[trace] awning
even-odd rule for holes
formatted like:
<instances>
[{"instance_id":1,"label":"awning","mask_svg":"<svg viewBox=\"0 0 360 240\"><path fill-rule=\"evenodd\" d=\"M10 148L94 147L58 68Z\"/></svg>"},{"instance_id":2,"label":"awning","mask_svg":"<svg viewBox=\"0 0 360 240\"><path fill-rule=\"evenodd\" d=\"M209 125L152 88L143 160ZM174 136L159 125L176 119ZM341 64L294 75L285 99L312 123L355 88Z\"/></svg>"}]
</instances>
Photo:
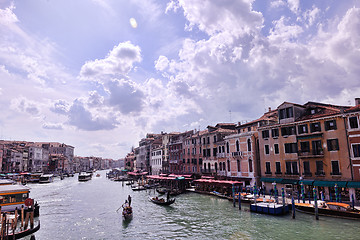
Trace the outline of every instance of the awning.
<instances>
[{"instance_id":1,"label":"awning","mask_svg":"<svg viewBox=\"0 0 360 240\"><path fill-rule=\"evenodd\" d=\"M274 183L272 182L281 183L283 179L283 178L261 178L261 181L264 182L269 182Z\"/></svg>"},{"instance_id":2,"label":"awning","mask_svg":"<svg viewBox=\"0 0 360 240\"><path fill-rule=\"evenodd\" d=\"M297 185L298 184L298 180L292 179L282 179L281 183L284 184L290 184Z\"/></svg>"},{"instance_id":3,"label":"awning","mask_svg":"<svg viewBox=\"0 0 360 240\"><path fill-rule=\"evenodd\" d=\"M303 180L299 181L299 184L303 183L305 185L309 185L309 186L313 185L314 181L315 180Z\"/></svg>"},{"instance_id":4,"label":"awning","mask_svg":"<svg viewBox=\"0 0 360 240\"><path fill-rule=\"evenodd\" d=\"M347 183L347 187L350 188L360 188L360 182L356 182L350 181L348 182Z\"/></svg>"},{"instance_id":5,"label":"awning","mask_svg":"<svg viewBox=\"0 0 360 240\"><path fill-rule=\"evenodd\" d=\"M321 133L319 134L314 134L301 136L297 136L297 140L306 139L310 139L322 137L323 134Z\"/></svg>"},{"instance_id":6,"label":"awning","mask_svg":"<svg viewBox=\"0 0 360 240\"><path fill-rule=\"evenodd\" d=\"M345 181L314 181L313 185L315 186L328 187L334 187L336 183L338 187L346 187L347 182Z\"/></svg>"}]
</instances>

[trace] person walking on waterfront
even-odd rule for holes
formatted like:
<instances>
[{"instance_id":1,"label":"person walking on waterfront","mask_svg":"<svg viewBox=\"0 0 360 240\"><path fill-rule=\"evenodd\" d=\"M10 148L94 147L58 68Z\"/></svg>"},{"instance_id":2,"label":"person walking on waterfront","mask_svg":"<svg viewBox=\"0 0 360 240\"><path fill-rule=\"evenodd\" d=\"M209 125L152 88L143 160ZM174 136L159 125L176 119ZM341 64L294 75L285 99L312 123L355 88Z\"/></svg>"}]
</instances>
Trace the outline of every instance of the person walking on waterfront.
<instances>
[{"instance_id":1,"label":"person walking on waterfront","mask_svg":"<svg viewBox=\"0 0 360 240\"><path fill-rule=\"evenodd\" d=\"M131 197L132 196L128 195L128 201L130 207L131 205Z\"/></svg>"}]
</instances>

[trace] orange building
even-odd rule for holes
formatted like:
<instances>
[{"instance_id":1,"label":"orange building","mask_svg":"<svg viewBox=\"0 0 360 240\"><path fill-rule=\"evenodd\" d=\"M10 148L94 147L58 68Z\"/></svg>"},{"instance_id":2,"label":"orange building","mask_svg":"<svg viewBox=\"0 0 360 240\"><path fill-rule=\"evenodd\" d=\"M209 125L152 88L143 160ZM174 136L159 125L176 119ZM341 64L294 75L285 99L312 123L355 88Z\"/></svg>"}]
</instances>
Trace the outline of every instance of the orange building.
<instances>
[{"instance_id":1,"label":"orange building","mask_svg":"<svg viewBox=\"0 0 360 240\"><path fill-rule=\"evenodd\" d=\"M312 194L312 188L314 187L323 192L326 199L334 199L335 195L334 186L337 185L344 198L349 198L348 189L346 188L347 182L352 180L352 176L349 157L346 132L346 128L343 116L343 112L350 107L310 102L302 105L285 102L277 108L277 111L279 120L277 124L270 125L259 128L259 138L262 181L268 190L272 188L274 182L279 185L278 188L283 187L292 192L299 192L300 188L300 184L304 184L306 192Z\"/></svg>"}]
</instances>

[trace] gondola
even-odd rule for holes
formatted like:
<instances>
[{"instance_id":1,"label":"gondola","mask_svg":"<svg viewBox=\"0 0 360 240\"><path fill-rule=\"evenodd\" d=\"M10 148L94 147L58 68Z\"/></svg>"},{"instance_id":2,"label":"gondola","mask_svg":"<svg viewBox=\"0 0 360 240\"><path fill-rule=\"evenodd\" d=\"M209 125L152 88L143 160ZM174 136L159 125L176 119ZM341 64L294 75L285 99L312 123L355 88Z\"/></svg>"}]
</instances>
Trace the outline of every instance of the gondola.
<instances>
[{"instance_id":1,"label":"gondola","mask_svg":"<svg viewBox=\"0 0 360 240\"><path fill-rule=\"evenodd\" d=\"M156 188L156 191L160 194L164 194L169 191L168 189L164 188Z\"/></svg>"},{"instance_id":2,"label":"gondola","mask_svg":"<svg viewBox=\"0 0 360 240\"><path fill-rule=\"evenodd\" d=\"M123 220L128 220L132 219L133 216L132 207L128 206L124 207L123 206L122 217L123 215Z\"/></svg>"},{"instance_id":3,"label":"gondola","mask_svg":"<svg viewBox=\"0 0 360 240\"><path fill-rule=\"evenodd\" d=\"M133 186L131 187L133 191L138 191L145 190L147 189L143 186L139 185L137 186Z\"/></svg>"},{"instance_id":4,"label":"gondola","mask_svg":"<svg viewBox=\"0 0 360 240\"><path fill-rule=\"evenodd\" d=\"M174 203L175 202L175 198L171 199L170 199L167 201L166 202L164 198L159 198L161 199L156 198L152 197L154 198L149 197L149 200L154 203L159 205L168 206Z\"/></svg>"}]
</instances>

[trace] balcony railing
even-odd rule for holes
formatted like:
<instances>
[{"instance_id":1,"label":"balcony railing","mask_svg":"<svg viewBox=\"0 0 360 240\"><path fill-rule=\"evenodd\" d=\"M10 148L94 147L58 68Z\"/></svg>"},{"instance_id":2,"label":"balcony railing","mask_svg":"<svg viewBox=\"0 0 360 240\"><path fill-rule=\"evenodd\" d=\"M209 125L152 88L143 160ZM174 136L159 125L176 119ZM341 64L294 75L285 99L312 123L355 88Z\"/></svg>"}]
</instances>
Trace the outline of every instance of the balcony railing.
<instances>
[{"instance_id":1,"label":"balcony railing","mask_svg":"<svg viewBox=\"0 0 360 240\"><path fill-rule=\"evenodd\" d=\"M299 151L298 154L300 158L319 158L324 157L324 151L322 150L318 150L320 151L303 152Z\"/></svg>"},{"instance_id":2,"label":"balcony railing","mask_svg":"<svg viewBox=\"0 0 360 240\"><path fill-rule=\"evenodd\" d=\"M314 174L317 176L325 176L325 172L321 171L319 171Z\"/></svg>"},{"instance_id":3,"label":"balcony railing","mask_svg":"<svg viewBox=\"0 0 360 240\"><path fill-rule=\"evenodd\" d=\"M238 152L232 152L232 156L235 157L240 156L238 157L242 157L243 153L240 151Z\"/></svg>"}]
</instances>

